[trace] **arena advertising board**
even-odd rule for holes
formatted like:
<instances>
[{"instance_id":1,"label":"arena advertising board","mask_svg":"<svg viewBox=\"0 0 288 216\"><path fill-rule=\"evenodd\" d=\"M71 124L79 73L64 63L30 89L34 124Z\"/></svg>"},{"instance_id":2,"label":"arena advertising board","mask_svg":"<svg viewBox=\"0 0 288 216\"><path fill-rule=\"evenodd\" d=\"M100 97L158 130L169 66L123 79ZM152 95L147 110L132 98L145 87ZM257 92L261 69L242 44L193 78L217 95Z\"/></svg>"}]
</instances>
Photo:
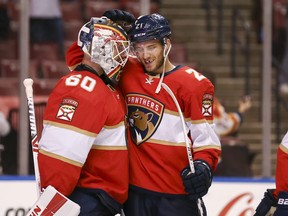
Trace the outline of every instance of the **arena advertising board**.
<instances>
[{"instance_id":1,"label":"arena advertising board","mask_svg":"<svg viewBox=\"0 0 288 216\"><path fill-rule=\"evenodd\" d=\"M209 216L253 216L256 207L263 197L263 195L267 188L276 188L273 179L231 178L214 178L213 183L208 193L203 199L206 205ZM0 177L0 216L25 216L33 205L37 199L36 185L33 177Z\"/></svg>"}]
</instances>

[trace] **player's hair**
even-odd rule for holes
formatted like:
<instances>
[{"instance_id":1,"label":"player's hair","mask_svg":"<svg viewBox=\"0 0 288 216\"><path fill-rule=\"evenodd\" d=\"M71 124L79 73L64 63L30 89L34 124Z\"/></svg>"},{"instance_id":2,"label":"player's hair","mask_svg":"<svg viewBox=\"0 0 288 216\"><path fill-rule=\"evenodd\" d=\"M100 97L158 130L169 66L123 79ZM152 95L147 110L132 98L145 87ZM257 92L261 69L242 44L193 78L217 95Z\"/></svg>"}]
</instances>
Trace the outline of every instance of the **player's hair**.
<instances>
[{"instance_id":1,"label":"player's hair","mask_svg":"<svg viewBox=\"0 0 288 216\"><path fill-rule=\"evenodd\" d=\"M141 42L151 40L160 40L164 45L166 42L166 38L171 36L171 30L168 22L166 18L159 14L155 13L154 13L150 15L148 15L140 16L134 23L129 31L129 37L131 42Z\"/></svg>"},{"instance_id":2,"label":"player's hair","mask_svg":"<svg viewBox=\"0 0 288 216\"><path fill-rule=\"evenodd\" d=\"M127 35L123 28L115 23L109 19L105 17L98 18L92 17L90 21L83 25L79 32L78 37L77 43L80 48L87 54L91 57L91 61L96 63L100 65L103 69L109 78L117 81L119 70L126 64L129 54L130 43ZM107 61L107 59L112 59L112 61Z\"/></svg>"}]
</instances>

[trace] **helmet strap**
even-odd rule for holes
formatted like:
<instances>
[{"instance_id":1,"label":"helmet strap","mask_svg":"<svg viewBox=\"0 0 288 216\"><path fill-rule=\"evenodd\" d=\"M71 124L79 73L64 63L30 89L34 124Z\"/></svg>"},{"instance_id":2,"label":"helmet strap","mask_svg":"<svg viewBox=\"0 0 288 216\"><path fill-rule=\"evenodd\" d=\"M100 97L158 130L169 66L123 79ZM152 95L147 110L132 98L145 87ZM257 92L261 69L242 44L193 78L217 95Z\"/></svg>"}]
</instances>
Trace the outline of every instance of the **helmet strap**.
<instances>
[{"instance_id":1,"label":"helmet strap","mask_svg":"<svg viewBox=\"0 0 288 216\"><path fill-rule=\"evenodd\" d=\"M168 48L167 47L167 43L164 43L163 56L164 57L163 68L161 76L155 92L157 94L159 93L161 89L161 85L163 81L165 72L165 68L166 62L167 59L172 46L171 42ZM167 53L166 51L167 48Z\"/></svg>"}]
</instances>

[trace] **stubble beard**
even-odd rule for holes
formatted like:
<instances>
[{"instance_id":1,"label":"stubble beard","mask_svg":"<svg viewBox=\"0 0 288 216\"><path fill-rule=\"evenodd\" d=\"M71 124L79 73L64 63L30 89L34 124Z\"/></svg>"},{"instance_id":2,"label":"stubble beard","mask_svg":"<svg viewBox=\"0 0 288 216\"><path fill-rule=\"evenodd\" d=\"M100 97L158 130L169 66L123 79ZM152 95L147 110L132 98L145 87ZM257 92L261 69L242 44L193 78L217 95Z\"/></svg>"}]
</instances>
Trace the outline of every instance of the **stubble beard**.
<instances>
[{"instance_id":1,"label":"stubble beard","mask_svg":"<svg viewBox=\"0 0 288 216\"><path fill-rule=\"evenodd\" d=\"M162 72L162 70L164 62L164 58L161 58L161 60L156 62L156 66L149 70L146 66L145 64L145 68L146 72L154 74L161 74Z\"/></svg>"}]
</instances>

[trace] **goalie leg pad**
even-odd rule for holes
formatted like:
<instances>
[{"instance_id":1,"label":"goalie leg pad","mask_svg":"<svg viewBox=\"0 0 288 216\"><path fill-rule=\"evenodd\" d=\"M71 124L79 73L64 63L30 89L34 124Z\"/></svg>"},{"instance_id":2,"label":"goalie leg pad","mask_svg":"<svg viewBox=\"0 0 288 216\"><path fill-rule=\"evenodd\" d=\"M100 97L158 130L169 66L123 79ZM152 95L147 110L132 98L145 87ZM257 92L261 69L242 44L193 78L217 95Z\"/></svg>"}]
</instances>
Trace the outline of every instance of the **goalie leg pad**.
<instances>
[{"instance_id":1,"label":"goalie leg pad","mask_svg":"<svg viewBox=\"0 0 288 216\"><path fill-rule=\"evenodd\" d=\"M36 202L26 216L45 215L65 216L69 215L70 216L78 216L80 212L80 206L72 201L70 200L59 192L53 187L52 186L48 186L44 191Z\"/></svg>"}]
</instances>

